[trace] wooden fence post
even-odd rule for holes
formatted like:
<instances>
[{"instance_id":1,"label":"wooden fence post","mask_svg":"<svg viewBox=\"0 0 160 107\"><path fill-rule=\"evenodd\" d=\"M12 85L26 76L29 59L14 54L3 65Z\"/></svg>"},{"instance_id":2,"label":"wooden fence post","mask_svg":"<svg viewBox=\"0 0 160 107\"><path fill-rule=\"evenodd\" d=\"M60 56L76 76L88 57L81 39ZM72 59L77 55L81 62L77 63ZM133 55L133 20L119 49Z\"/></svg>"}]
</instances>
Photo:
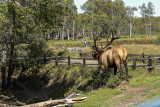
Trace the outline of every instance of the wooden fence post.
<instances>
[{"instance_id":1,"label":"wooden fence post","mask_svg":"<svg viewBox=\"0 0 160 107\"><path fill-rule=\"evenodd\" d=\"M68 66L70 66L70 56L68 56Z\"/></svg>"},{"instance_id":2,"label":"wooden fence post","mask_svg":"<svg viewBox=\"0 0 160 107\"><path fill-rule=\"evenodd\" d=\"M58 56L55 57L55 63L57 67L58 64Z\"/></svg>"},{"instance_id":3,"label":"wooden fence post","mask_svg":"<svg viewBox=\"0 0 160 107\"><path fill-rule=\"evenodd\" d=\"M152 66L152 61L151 56L148 56L148 66Z\"/></svg>"},{"instance_id":4,"label":"wooden fence post","mask_svg":"<svg viewBox=\"0 0 160 107\"><path fill-rule=\"evenodd\" d=\"M148 71L151 72L153 72L151 71L155 68L153 67L152 66L152 60L151 56L148 56L148 67L149 65Z\"/></svg>"},{"instance_id":5,"label":"wooden fence post","mask_svg":"<svg viewBox=\"0 0 160 107\"><path fill-rule=\"evenodd\" d=\"M86 66L86 60L84 56L83 61L83 66Z\"/></svg>"},{"instance_id":6,"label":"wooden fence post","mask_svg":"<svg viewBox=\"0 0 160 107\"><path fill-rule=\"evenodd\" d=\"M133 60L133 70L136 70L136 57L134 57Z\"/></svg>"},{"instance_id":7,"label":"wooden fence post","mask_svg":"<svg viewBox=\"0 0 160 107\"><path fill-rule=\"evenodd\" d=\"M3 65L1 68L1 72L2 84L2 90L3 92L6 88L6 69Z\"/></svg>"},{"instance_id":8,"label":"wooden fence post","mask_svg":"<svg viewBox=\"0 0 160 107\"><path fill-rule=\"evenodd\" d=\"M145 58L144 60L145 56L144 55L146 54L142 53L142 63L145 64Z\"/></svg>"}]
</instances>

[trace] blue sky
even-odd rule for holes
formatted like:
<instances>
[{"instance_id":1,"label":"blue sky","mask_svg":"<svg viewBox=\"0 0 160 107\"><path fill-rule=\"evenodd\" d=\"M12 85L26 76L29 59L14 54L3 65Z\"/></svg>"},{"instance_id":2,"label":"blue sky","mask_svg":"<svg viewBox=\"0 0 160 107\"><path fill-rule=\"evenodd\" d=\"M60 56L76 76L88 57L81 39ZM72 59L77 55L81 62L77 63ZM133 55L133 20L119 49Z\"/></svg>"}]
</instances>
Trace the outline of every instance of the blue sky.
<instances>
[{"instance_id":1,"label":"blue sky","mask_svg":"<svg viewBox=\"0 0 160 107\"><path fill-rule=\"evenodd\" d=\"M144 3L147 5L149 1L151 1L153 4L154 5L156 14L153 16L160 16L160 0L127 0L123 0L126 6L132 6L139 7L140 6ZM74 0L75 3L78 9L78 13L82 13L83 12L80 8L81 4L82 6L84 2L85 3L87 0ZM135 12L135 16L136 16L140 17L141 15L140 16L140 11L136 11L138 12Z\"/></svg>"}]
</instances>

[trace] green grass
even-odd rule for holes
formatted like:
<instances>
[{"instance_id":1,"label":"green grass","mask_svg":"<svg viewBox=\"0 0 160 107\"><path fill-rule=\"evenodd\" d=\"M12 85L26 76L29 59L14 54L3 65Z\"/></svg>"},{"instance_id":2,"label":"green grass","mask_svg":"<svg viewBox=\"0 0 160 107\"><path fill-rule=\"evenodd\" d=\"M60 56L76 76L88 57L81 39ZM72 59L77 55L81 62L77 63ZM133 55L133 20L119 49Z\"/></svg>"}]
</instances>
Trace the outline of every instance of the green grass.
<instances>
[{"instance_id":1,"label":"green grass","mask_svg":"<svg viewBox=\"0 0 160 107\"><path fill-rule=\"evenodd\" d=\"M149 99L155 98L159 96L160 96L160 89L157 91L152 93L144 99L144 101L151 100Z\"/></svg>"},{"instance_id":2,"label":"green grass","mask_svg":"<svg viewBox=\"0 0 160 107\"><path fill-rule=\"evenodd\" d=\"M48 46L51 47L65 47L63 46L68 47L85 47L85 44L83 40L63 40L65 41L57 40L49 40L47 43Z\"/></svg>"},{"instance_id":3,"label":"green grass","mask_svg":"<svg viewBox=\"0 0 160 107\"><path fill-rule=\"evenodd\" d=\"M109 101L106 101L109 99L117 95L119 95L124 92L126 91L120 91L116 89L103 88L94 91L90 91L92 92L82 94L82 96L86 96L87 97L87 101L83 103L73 105L76 107L107 107L105 106L113 107L118 104L132 98L135 95L124 96L118 99L113 100ZM160 73L158 69L157 69L150 73L148 73L147 69L143 68L137 68L137 70L136 71L132 71L132 69L129 69L129 75L131 76L129 84L132 87L139 87L145 85L151 84L151 87L145 89L141 92L145 92L144 93L152 90L156 88L159 91L154 92L148 96L143 100L141 102L145 101L149 99L154 98L158 96L160 96L160 86L157 84L160 84Z\"/></svg>"},{"instance_id":4,"label":"green grass","mask_svg":"<svg viewBox=\"0 0 160 107\"><path fill-rule=\"evenodd\" d=\"M160 77L159 79L160 75L159 69L156 69L151 72L147 72L149 71L145 68L139 68L134 71L130 72L129 71L129 75L133 76L132 77L132 79L130 81L130 86L134 87L138 87L143 85L155 83L159 81L160 83Z\"/></svg>"},{"instance_id":5,"label":"green grass","mask_svg":"<svg viewBox=\"0 0 160 107\"><path fill-rule=\"evenodd\" d=\"M134 96L129 95L127 96L123 96L125 97L120 98L117 100L113 100L108 103L109 106L112 107L115 105L125 101L132 98Z\"/></svg>"},{"instance_id":6,"label":"green grass","mask_svg":"<svg viewBox=\"0 0 160 107\"><path fill-rule=\"evenodd\" d=\"M158 55L160 52L159 47L160 49L160 46L159 45L155 45L156 40L157 42L158 36L159 35L136 35L131 38L127 37L127 38L124 36L121 37L123 38L118 39L113 42L111 46L115 46L120 45L124 46L128 52L128 53L133 54L140 54L144 53L148 55ZM70 41L66 40L64 41L56 40L49 40L47 43L48 46L51 47L63 47L61 46L70 47L79 47L83 49L87 52L88 51L93 51L88 47L87 49L85 46L84 40L68 40ZM105 46L107 43L107 39L105 38L104 37L101 41L103 46ZM90 38L86 39L89 40L91 42L92 42L94 41ZM101 46L100 42L98 45ZM150 51L151 50L153 51Z\"/></svg>"},{"instance_id":7,"label":"green grass","mask_svg":"<svg viewBox=\"0 0 160 107\"><path fill-rule=\"evenodd\" d=\"M100 89L92 91L93 92L87 93L85 93L82 95L87 97L87 101L83 103L79 104L76 104L73 106L78 107L105 107L109 105L105 103L105 99L106 100L115 96L122 93L123 92L115 89L104 88L100 88Z\"/></svg>"},{"instance_id":8,"label":"green grass","mask_svg":"<svg viewBox=\"0 0 160 107\"><path fill-rule=\"evenodd\" d=\"M160 49L159 51L160 45L156 45L152 44L153 45L123 45L126 49L128 53L133 54L140 54L145 53L147 55L159 55L160 53Z\"/></svg>"},{"instance_id":9,"label":"green grass","mask_svg":"<svg viewBox=\"0 0 160 107\"><path fill-rule=\"evenodd\" d=\"M121 38L114 41L113 44L113 45L117 45L132 44L154 44L158 38L158 35L136 35L131 38L125 36L121 36ZM63 46L68 47L85 47L85 44L83 39L79 40L66 40L62 41L58 40L49 40L47 43L48 46L51 47L59 47ZM107 39L108 38L102 38L101 41L103 46L105 46ZM91 42L93 42L93 39L89 38L86 39L89 40ZM110 42L110 39L109 40ZM100 47L100 44L99 45Z\"/></svg>"},{"instance_id":10,"label":"green grass","mask_svg":"<svg viewBox=\"0 0 160 107\"><path fill-rule=\"evenodd\" d=\"M148 92L154 89L155 90L156 89L160 89L160 84L159 86L160 82L160 78L158 76L156 80L157 81L154 81L152 86L143 90L142 92Z\"/></svg>"}]
</instances>

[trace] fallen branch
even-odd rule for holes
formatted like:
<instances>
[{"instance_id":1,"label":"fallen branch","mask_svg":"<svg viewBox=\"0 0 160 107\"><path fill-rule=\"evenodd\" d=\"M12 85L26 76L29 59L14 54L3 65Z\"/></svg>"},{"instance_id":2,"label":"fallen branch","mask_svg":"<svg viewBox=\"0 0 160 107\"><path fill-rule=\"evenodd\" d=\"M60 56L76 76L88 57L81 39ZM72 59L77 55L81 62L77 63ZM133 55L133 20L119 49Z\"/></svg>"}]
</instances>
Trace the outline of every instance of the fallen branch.
<instances>
[{"instance_id":1,"label":"fallen branch","mask_svg":"<svg viewBox=\"0 0 160 107\"><path fill-rule=\"evenodd\" d=\"M49 107L54 106L52 107L57 106L55 107L59 106L57 107L63 106L67 106L68 105L69 106L75 103L77 103L85 101L87 98L85 97L81 97L83 98L76 98L70 99L66 99L52 100L47 101L33 104L22 106L20 107Z\"/></svg>"},{"instance_id":2,"label":"fallen branch","mask_svg":"<svg viewBox=\"0 0 160 107\"><path fill-rule=\"evenodd\" d=\"M18 106L25 107L55 107L66 106L70 106L74 104L74 103L78 103L86 101L87 98L85 97L81 97L83 98L71 98L73 99L69 98L63 99L54 100L50 100L46 101L33 104L25 105L24 104L26 103L22 103L18 101L14 100L15 101L20 105ZM0 107L19 107L17 106L12 105L2 104L0 103ZM12 99L13 101L13 98L7 96L1 95L0 94L0 98L7 99L7 100L11 100Z\"/></svg>"},{"instance_id":3,"label":"fallen branch","mask_svg":"<svg viewBox=\"0 0 160 107\"><path fill-rule=\"evenodd\" d=\"M24 106L22 105L26 105L26 104L19 101L18 101L12 97L9 97L4 95L0 95L0 99L1 98L5 100L9 100L13 101L17 103L17 105ZM0 105L0 107L1 107L1 106ZM3 106L2 105L2 107L3 107ZM4 105L4 107L5 107L5 106Z\"/></svg>"}]
</instances>

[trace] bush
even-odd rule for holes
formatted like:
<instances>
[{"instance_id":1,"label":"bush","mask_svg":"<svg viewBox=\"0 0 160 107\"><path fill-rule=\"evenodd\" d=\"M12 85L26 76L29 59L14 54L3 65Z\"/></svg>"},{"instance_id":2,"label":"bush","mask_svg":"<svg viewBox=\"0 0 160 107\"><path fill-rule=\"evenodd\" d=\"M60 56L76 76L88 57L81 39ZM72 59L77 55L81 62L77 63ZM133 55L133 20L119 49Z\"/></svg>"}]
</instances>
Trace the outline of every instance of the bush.
<instances>
[{"instance_id":1,"label":"bush","mask_svg":"<svg viewBox=\"0 0 160 107\"><path fill-rule=\"evenodd\" d=\"M40 38L39 39L34 41L28 45L29 53L28 53L31 58L36 58L44 55L46 47L47 47L46 42L44 39Z\"/></svg>"},{"instance_id":2,"label":"bush","mask_svg":"<svg viewBox=\"0 0 160 107\"><path fill-rule=\"evenodd\" d=\"M56 54L59 56L68 57L69 56L73 58L78 58L79 56L79 54L74 52L70 52L67 50L61 50Z\"/></svg>"},{"instance_id":3,"label":"bush","mask_svg":"<svg viewBox=\"0 0 160 107\"><path fill-rule=\"evenodd\" d=\"M156 45L160 45L160 36L158 36L158 38L156 42L155 43Z\"/></svg>"},{"instance_id":4,"label":"bush","mask_svg":"<svg viewBox=\"0 0 160 107\"><path fill-rule=\"evenodd\" d=\"M120 77L119 79L119 75L110 75L110 76L107 83L107 87L112 88L112 89L117 87L121 82Z\"/></svg>"},{"instance_id":5,"label":"bush","mask_svg":"<svg viewBox=\"0 0 160 107\"><path fill-rule=\"evenodd\" d=\"M33 97L29 99L28 98L27 104L28 104L36 103L42 101L42 97L41 99L39 96L35 96Z\"/></svg>"},{"instance_id":6,"label":"bush","mask_svg":"<svg viewBox=\"0 0 160 107\"><path fill-rule=\"evenodd\" d=\"M13 79L12 82L12 89L15 90L23 90L23 88L16 79Z\"/></svg>"},{"instance_id":7,"label":"bush","mask_svg":"<svg viewBox=\"0 0 160 107\"><path fill-rule=\"evenodd\" d=\"M55 52L54 49L50 48L49 48L47 49L46 50L46 56L55 56Z\"/></svg>"}]
</instances>

